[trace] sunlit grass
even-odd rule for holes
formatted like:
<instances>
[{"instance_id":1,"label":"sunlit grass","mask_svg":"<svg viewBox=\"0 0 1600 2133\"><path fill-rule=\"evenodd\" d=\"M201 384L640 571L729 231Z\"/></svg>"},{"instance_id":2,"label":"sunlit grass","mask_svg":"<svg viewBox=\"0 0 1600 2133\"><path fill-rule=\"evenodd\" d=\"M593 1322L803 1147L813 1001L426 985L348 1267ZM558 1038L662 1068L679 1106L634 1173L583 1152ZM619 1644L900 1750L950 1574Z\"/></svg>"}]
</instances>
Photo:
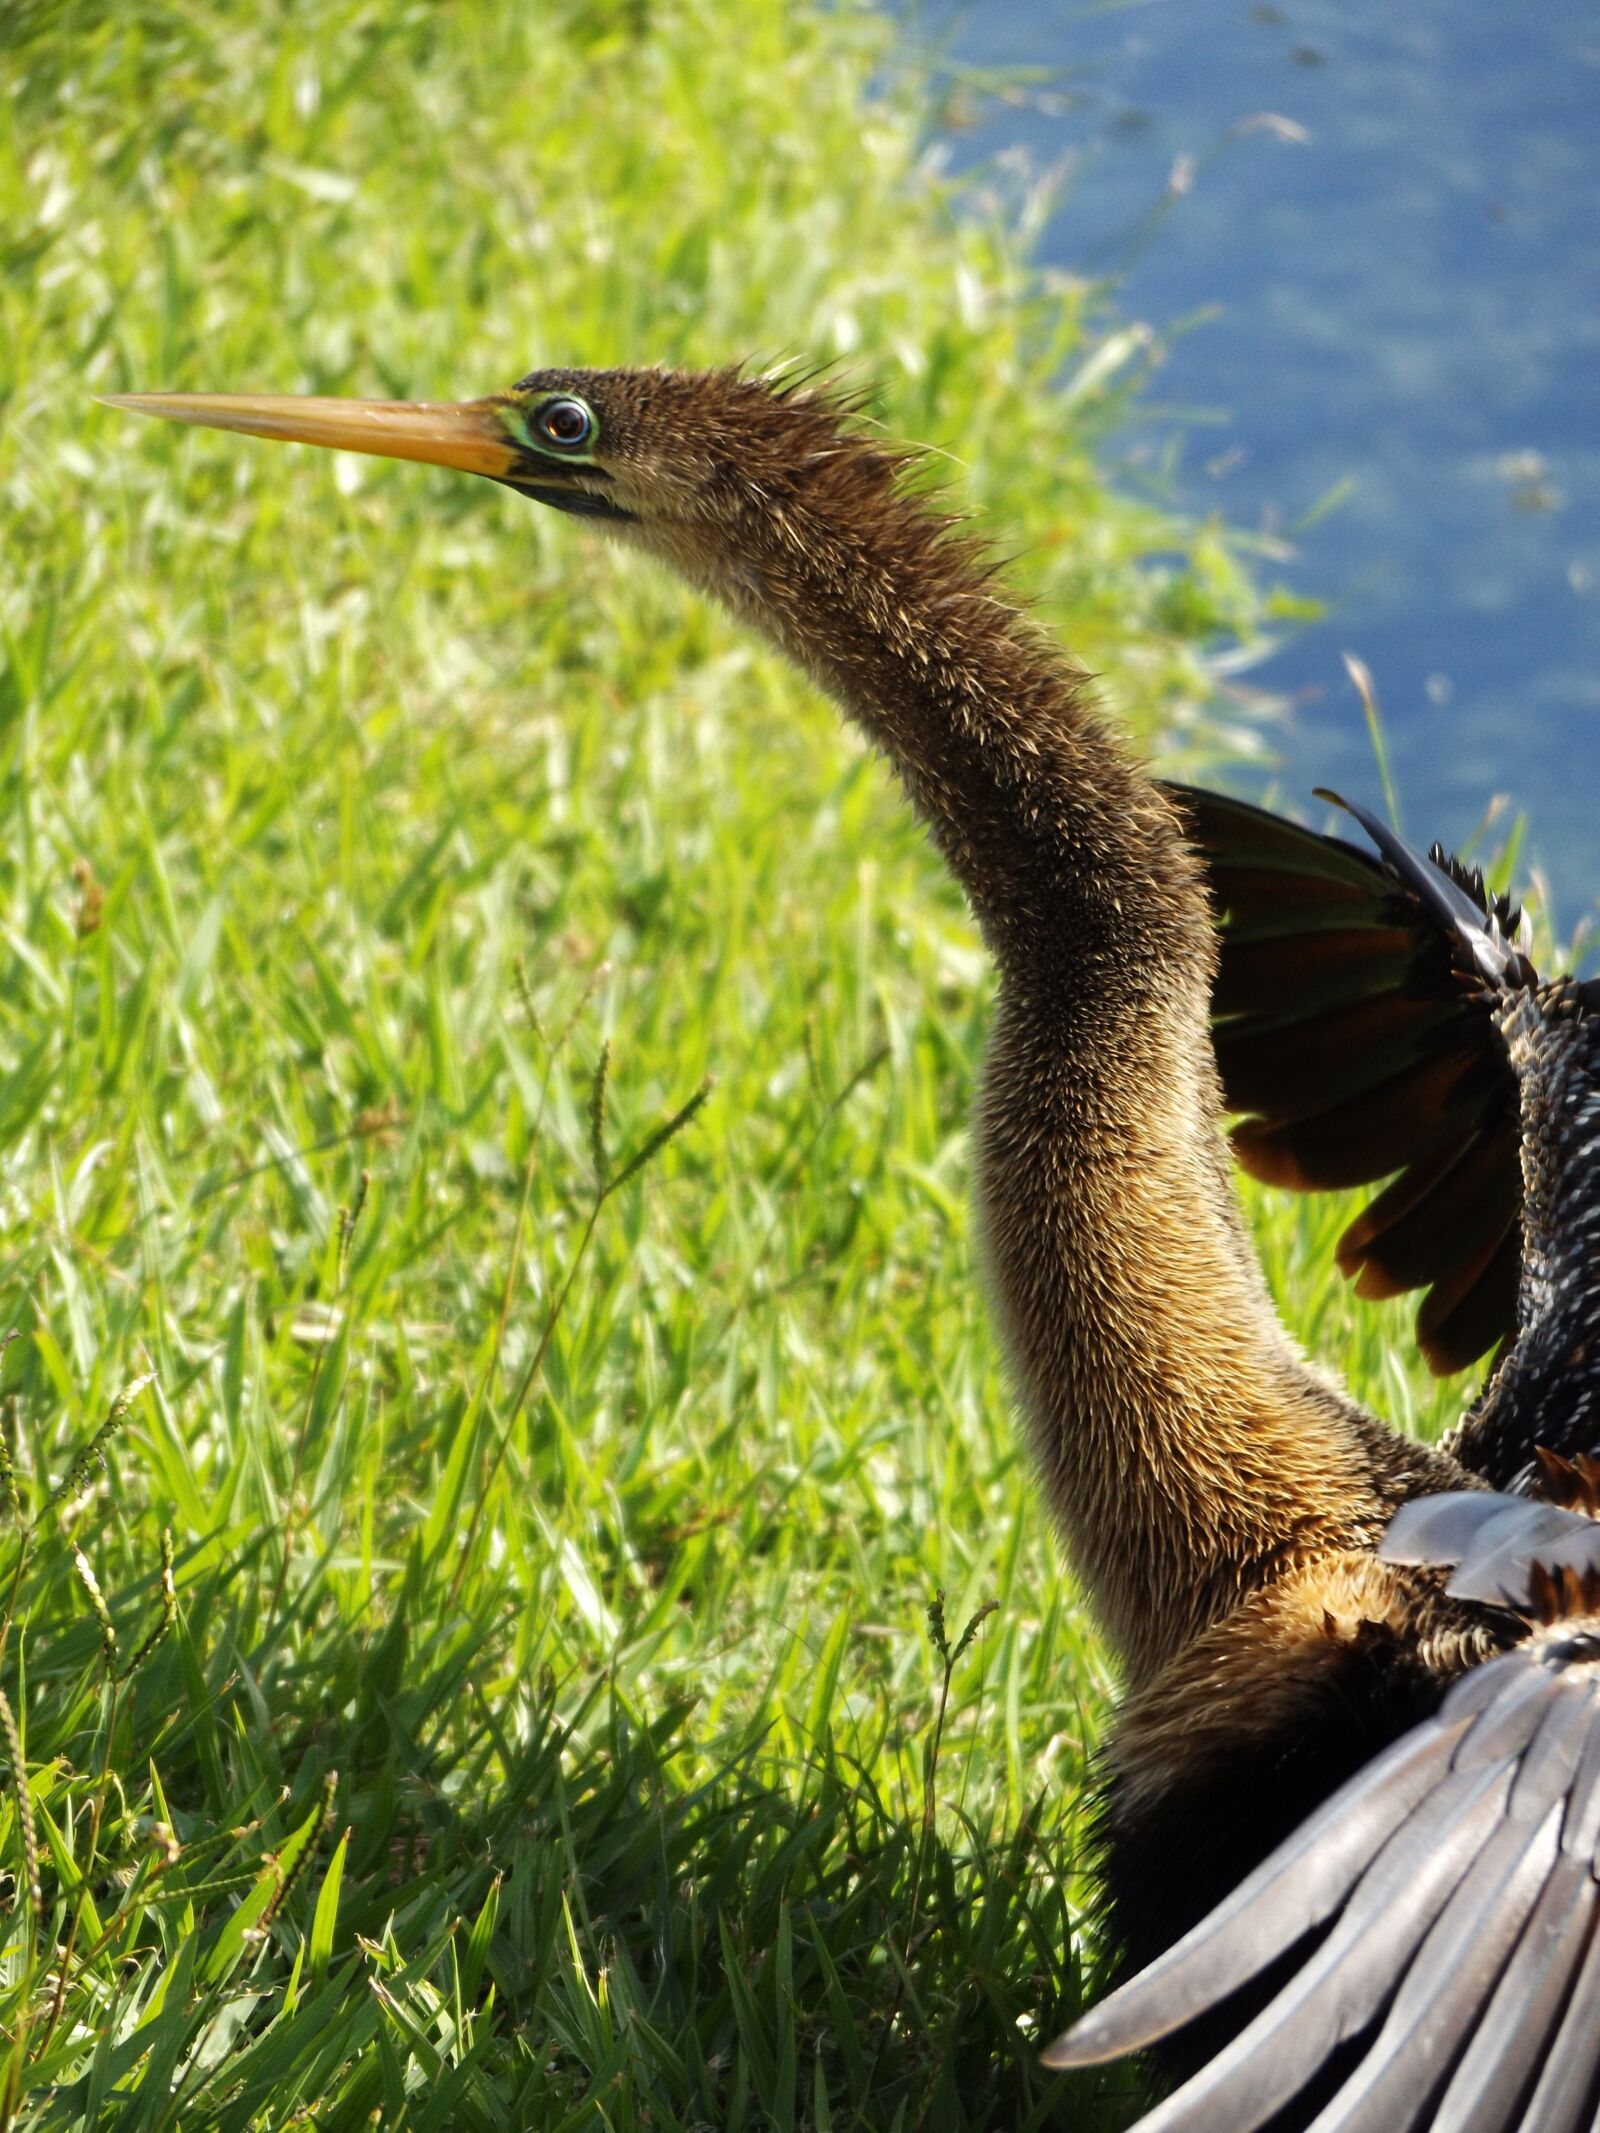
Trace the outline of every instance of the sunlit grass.
<instances>
[{"instance_id":1,"label":"sunlit grass","mask_svg":"<svg viewBox=\"0 0 1600 2133\"><path fill-rule=\"evenodd\" d=\"M1148 342L1107 345L1088 290L1039 285L1009 224L962 210L918 162L921 116L875 17L764 0L444 9L308 0L271 9L12 5L1 154L0 1095L5 1423L16 1493L0 1555L1 1681L20 1735L0 1799L0 2125L550 2127L1115 2125L1128 2079L1046 2084L1032 2055L1079 1991L1083 1776L1112 1683L1028 1485L973 1267L965 1131L988 983L966 916L881 770L789 672L682 589L482 483L139 426L92 407L92 393L172 385L458 397L507 382L536 361L711 360L796 350L857 360L891 429L949 451L954 485L1022 555L1016 573L1170 768L1202 766L1235 722L1206 655L1258 636L1271 614L1227 536L1106 490L1094 463ZM1358 1314L1329 1272L1338 1209L1254 1208L1289 1318L1385 1410L1431 1424L1450 1404L1394 1362L1402 1319ZM955 1670L931 1776L945 1668L923 1618L941 1589L950 1633L995 1606ZM714 1076L703 1107L600 1203L606 1183ZM151 1373L93 1463L72 1471L124 1390Z\"/></svg>"}]
</instances>

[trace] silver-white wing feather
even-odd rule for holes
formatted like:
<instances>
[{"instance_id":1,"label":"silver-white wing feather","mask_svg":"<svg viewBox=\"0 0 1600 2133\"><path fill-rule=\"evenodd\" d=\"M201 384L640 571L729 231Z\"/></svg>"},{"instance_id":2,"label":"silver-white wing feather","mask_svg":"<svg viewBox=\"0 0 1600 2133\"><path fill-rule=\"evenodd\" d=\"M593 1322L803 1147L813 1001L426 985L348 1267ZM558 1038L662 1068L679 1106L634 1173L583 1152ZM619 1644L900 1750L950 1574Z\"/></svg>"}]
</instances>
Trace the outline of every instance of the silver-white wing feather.
<instances>
[{"instance_id":1,"label":"silver-white wing feather","mask_svg":"<svg viewBox=\"0 0 1600 2133\"><path fill-rule=\"evenodd\" d=\"M1312 2133L1572 2133L1590 2126L1600 2095L1600 1623L1587 1614L1544 1631L1458 1680L1437 1711L1358 1773L1184 1939L1086 2016L1044 2055L1050 2067L1089 2065L1150 2044L1217 2006L1320 1928L1325 1929L1275 1997L1218 2055L1138 2123L1137 2133L1252 2133L1299 2094L1346 2040L1366 2034L1362 2057L1315 2120ZM1581 1580L1600 1571L1600 1524L1533 1501L1477 1493L1418 1501L1394 1519L1381 1552L1391 1560L1453 1567L1452 1592L1499 1606L1531 1609L1541 1575L1563 1566Z\"/></svg>"}]
</instances>

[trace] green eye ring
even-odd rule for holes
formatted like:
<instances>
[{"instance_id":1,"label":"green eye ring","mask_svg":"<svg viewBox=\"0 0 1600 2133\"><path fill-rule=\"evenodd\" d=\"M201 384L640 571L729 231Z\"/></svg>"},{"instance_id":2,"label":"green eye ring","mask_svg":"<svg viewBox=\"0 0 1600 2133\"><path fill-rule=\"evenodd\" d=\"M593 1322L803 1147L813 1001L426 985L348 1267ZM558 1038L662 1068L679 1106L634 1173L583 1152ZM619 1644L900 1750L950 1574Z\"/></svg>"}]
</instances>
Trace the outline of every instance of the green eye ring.
<instances>
[{"instance_id":1,"label":"green eye ring","mask_svg":"<svg viewBox=\"0 0 1600 2133\"><path fill-rule=\"evenodd\" d=\"M584 401L568 393L547 399L531 412L530 428L539 444L565 452L581 451L594 442L598 428L593 412Z\"/></svg>"}]
</instances>

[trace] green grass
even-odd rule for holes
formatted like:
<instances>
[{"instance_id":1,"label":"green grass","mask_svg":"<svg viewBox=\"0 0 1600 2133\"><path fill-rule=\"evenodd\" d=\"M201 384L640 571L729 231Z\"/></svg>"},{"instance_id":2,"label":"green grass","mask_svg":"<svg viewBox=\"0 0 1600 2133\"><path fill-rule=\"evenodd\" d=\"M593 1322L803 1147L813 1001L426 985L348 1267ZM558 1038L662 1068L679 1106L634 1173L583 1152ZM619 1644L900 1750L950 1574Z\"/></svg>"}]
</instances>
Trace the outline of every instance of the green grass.
<instances>
[{"instance_id":1,"label":"green grass","mask_svg":"<svg viewBox=\"0 0 1600 2133\"><path fill-rule=\"evenodd\" d=\"M1213 656L1257 641L1291 602L1258 592L1239 541L1107 486L1096 462L1155 346L1026 262L1031 203L963 204L920 161L929 109L875 15L775 0L229 6L12 0L1 26L0 1127L7 1526L0 1534L1 1681L19 1739L0 1746L0 2127L1113 2127L1130 2115L1130 2077L1047 2083L1033 2051L1075 2007L1085 1964L1082 1785L1113 1683L1029 1486L973 1267L965 1131L989 985L971 926L881 769L794 676L683 589L483 483L140 426L91 406L92 393L173 385L461 397L547 361L710 361L793 350L855 359L891 429L948 449L955 486L1020 553L1016 574L1169 768L1200 770L1239 744ZM1403 1313L1358 1316L1328 1270L1341 1209L1251 1206L1290 1321L1387 1413L1432 1426L1451 1408L1404 1363ZM994 1608L948 1668L924 1618L941 1591L950 1634ZM627 1161L714 1077L703 1105L634 1172Z\"/></svg>"}]
</instances>

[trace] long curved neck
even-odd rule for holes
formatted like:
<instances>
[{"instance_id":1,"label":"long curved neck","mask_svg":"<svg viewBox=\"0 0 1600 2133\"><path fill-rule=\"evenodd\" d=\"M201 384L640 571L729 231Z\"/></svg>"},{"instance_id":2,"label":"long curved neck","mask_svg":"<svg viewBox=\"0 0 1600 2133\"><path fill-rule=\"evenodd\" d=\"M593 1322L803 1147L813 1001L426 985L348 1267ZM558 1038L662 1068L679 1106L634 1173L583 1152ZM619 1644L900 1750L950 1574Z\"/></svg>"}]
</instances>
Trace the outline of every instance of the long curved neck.
<instances>
[{"instance_id":1,"label":"long curved neck","mask_svg":"<svg viewBox=\"0 0 1600 2133\"><path fill-rule=\"evenodd\" d=\"M1104 729L1088 701L1086 677L990 591L973 552L884 480L852 497L833 468L822 499L753 500L736 555L709 553L688 568L806 667L887 754L969 900L1000 971L1000 988L977 1134L979 1207L1008 1357L1069 1547L1101 1621L1136 1675L1145 1673L1304 1546L1374 1538L1392 1497L1374 1478L1376 1430L1306 1367L1282 1332L1239 1226L1222 1142L1207 1020L1214 936L1201 880L1170 804Z\"/></svg>"}]
</instances>

